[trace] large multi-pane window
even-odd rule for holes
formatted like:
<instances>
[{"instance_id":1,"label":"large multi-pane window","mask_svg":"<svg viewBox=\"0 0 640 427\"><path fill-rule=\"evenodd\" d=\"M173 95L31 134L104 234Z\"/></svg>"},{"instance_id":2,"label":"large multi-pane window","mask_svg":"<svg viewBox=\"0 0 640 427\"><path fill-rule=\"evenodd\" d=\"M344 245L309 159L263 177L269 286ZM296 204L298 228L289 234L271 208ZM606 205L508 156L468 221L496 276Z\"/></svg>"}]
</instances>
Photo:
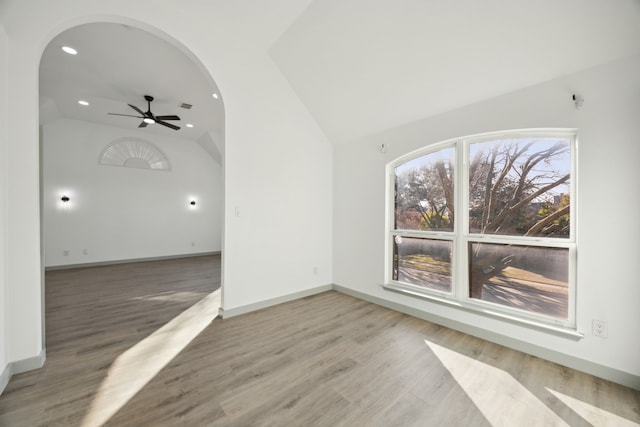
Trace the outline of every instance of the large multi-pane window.
<instances>
[{"instance_id":1,"label":"large multi-pane window","mask_svg":"<svg viewBox=\"0 0 640 427\"><path fill-rule=\"evenodd\" d=\"M446 142L423 149L395 161L389 167L390 202L387 283L392 287L443 299L453 299L471 309L485 310L490 309L518 317L530 318L567 327L575 327L575 220L575 132L562 130L530 130L487 134Z\"/></svg>"}]
</instances>

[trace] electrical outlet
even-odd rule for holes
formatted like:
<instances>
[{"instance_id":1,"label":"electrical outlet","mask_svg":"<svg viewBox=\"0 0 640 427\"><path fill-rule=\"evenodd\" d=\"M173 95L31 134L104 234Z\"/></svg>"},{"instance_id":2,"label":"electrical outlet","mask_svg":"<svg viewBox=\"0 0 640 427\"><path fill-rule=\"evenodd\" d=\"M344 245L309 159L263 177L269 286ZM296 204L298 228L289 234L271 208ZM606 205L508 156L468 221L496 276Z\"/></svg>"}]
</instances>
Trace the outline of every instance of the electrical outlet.
<instances>
[{"instance_id":1,"label":"electrical outlet","mask_svg":"<svg viewBox=\"0 0 640 427\"><path fill-rule=\"evenodd\" d=\"M608 331L607 322L600 320L596 319L592 319L592 335L597 336L603 338L607 338L608 336Z\"/></svg>"},{"instance_id":2,"label":"electrical outlet","mask_svg":"<svg viewBox=\"0 0 640 427\"><path fill-rule=\"evenodd\" d=\"M88 255L88 251L87 249L83 249L82 251L83 255Z\"/></svg>"},{"instance_id":3,"label":"electrical outlet","mask_svg":"<svg viewBox=\"0 0 640 427\"><path fill-rule=\"evenodd\" d=\"M63 256L69 256L69 250L63 250Z\"/></svg>"}]
</instances>

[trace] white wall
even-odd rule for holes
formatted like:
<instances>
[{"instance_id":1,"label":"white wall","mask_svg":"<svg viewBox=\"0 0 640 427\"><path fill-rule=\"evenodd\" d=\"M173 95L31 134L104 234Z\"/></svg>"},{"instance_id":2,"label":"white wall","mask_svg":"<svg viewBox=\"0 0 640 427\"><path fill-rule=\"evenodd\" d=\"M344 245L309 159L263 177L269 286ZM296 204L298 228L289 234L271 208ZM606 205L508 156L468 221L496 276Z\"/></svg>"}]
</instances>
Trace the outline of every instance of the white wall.
<instances>
[{"instance_id":1,"label":"white wall","mask_svg":"<svg viewBox=\"0 0 640 427\"><path fill-rule=\"evenodd\" d=\"M640 289L638 278L640 223L636 218L640 208L640 166L640 56L556 80L388 131L335 149L335 193L334 266L335 283L380 298L438 316L476 326L482 329L633 375L640 375L640 348L638 338ZM382 289L384 262L385 165L392 160L415 149L450 138L488 131L537 127L576 127L579 133L578 186L578 271L577 316L578 330L586 336L577 342L410 297ZM609 336L606 340L590 335L592 318L608 321ZM583 109L575 110L570 97L575 92L585 97ZM389 151L383 155L376 148L383 142Z\"/></svg>"},{"instance_id":2,"label":"white wall","mask_svg":"<svg viewBox=\"0 0 640 427\"><path fill-rule=\"evenodd\" d=\"M7 313L6 285L6 265L5 267L7 237L6 232L7 225L5 212L6 208L6 163L7 159L6 152L7 139L6 130L7 104L6 97L2 96L0 99L0 376L4 372L7 366L6 341L7 343L5 318ZM4 27L0 24L0 93L6 93L7 89L7 69L5 65L7 58L7 39Z\"/></svg>"},{"instance_id":3,"label":"white wall","mask_svg":"<svg viewBox=\"0 0 640 427\"><path fill-rule=\"evenodd\" d=\"M127 23L176 40L188 48L215 79L224 100L226 121L224 177L225 199L223 250L223 308L230 309L332 283L332 147L267 54L265 43L276 38L287 23L305 3L297 0L281 0L265 3L255 1L255 9L248 10L244 2L197 2L185 7L174 2L153 0L127 1L62 0L54 3L31 0L5 0L0 5L0 22L6 27L9 43L8 60L0 65L8 70L9 87L5 98L11 107L7 117L8 154L12 161L7 170L9 184L7 213L11 226L7 238L7 313L9 361L36 357L41 352L40 251L38 204L38 63L45 46L56 35L73 25L98 21L113 21ZM237 206L240 216L234 216Z\"/></svg>"},{"instance_id":4,"label":"white wall","mask_svg":"<svg viewBox=\"0 0 640 427\"><path fill-rule=\"evenodd\" d=\"M5 309L6 350L8 362L39 359L42 353L42 320L40 239L39 202L39 184L37 100L37 96L22 93L18 80L31 86L37 86L38 73L37 66L23 66L36 61L32 50L24 49L26 40L14 41L8 20L2 22L8 35L8 54L1 66L6 66L7 86L4 98L7 104L5 133L6 137L6 177L7 181L5 207L6 234L5 273ZM3 20L6 16L0 11Z\"/></svg>"},{"instance_id":5,"label":"white wall","mask_svg":"<svg viewBox=\"0 0 640 427\"><path fill-rule=\"evenodd\" d=\"M180 138L156 135L137 130L128 130L69 119L62 119L43 126L43 201L45 256L45 266L53 266L221 251L221 235L223 192L221 167L198 143ZM97 160L105 147L112 142L127 137L142 139L156 146L170 161L171 171L162 171L100 165ZM64 193L72 200L63 204L60 199ZM197 203L194 208L189 203L193 197Z\"/></svg>"}]
</instances>

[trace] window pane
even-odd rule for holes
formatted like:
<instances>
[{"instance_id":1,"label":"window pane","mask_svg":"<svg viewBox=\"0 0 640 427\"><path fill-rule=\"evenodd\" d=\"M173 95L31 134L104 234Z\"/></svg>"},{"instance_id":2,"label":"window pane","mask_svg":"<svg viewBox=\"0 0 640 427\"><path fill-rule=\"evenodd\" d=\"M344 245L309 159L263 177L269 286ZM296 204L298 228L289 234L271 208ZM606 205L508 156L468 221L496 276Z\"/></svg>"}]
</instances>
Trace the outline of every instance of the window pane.
<instances>
[{"instance_id":1,"label":"window pane","mask_svg":"<svg viewBox=\"0 0 640 427\"><path fill-rule=\"evenodd\" d=\"M393 273L393 280L407 283L431 289L447 292L451 292L451 261L452 241L447 241L395 236L394 240Z\"/></svg>"},{"instance_id":2,"label":"window pane","mask_svg":"<svg viewBox=\"0 0 640 427\"><path fill-rule=\"evenodd\" d=\"M568 319L568 288L569 250L565 248L554 248L478 243L469 243L469 265L470 297L561 319Z\"/></svg>"},{"instance_id":3,"label":"window pane","mask_svg":"<svg viewBox=\"0 0 640 427\"><path fill-rule=\"evenodd\" d=\"M533 138L499 139L469 144L469 232L474 233L499 234L504 235L569 238L570 234L570 191L571 155L570 138Z\"/></svg>"},{"instance_id":4,"label":"window pane","mask_svg":"<svg viewBox=\"0 0 640 427\"><path fill-rule=\"evenodd\" d=\"M454 148L451 147L414 159L395 168L395 229L454 231Z\"/></svg>"}]
</instances>

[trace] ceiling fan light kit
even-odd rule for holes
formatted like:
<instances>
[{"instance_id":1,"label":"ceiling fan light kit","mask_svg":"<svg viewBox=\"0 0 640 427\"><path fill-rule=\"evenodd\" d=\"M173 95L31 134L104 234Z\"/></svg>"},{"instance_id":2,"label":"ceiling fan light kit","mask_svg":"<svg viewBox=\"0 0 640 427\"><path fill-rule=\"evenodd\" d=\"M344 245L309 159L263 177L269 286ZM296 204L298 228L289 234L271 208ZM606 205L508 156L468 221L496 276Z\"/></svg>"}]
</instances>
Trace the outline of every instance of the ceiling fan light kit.
<instances>
[{"instance_id":1,"label":"ceiling fan light kit","mask_svg":"<svg viewBox=\"0 0 640 427\"><path fill-rule=\"evenodd\" d=\"M134 117L142 119L142 121L138 127L141 128L145 127L149 124L157 123L161 125L172 129L178 131L180 127L170 123L167 123L167 121L171 121L180 120L180 117L176 115L159 115L157 116L152 113L150 107L150 103L154 100L153 96L145 95L144 97L148 104L147 112L144 112L139 108L131 104L127 104L140 115L139 116L133 115L114 113L107 113L110 115L117 115L121 116Z\"/></svg>"}]
</instances>

